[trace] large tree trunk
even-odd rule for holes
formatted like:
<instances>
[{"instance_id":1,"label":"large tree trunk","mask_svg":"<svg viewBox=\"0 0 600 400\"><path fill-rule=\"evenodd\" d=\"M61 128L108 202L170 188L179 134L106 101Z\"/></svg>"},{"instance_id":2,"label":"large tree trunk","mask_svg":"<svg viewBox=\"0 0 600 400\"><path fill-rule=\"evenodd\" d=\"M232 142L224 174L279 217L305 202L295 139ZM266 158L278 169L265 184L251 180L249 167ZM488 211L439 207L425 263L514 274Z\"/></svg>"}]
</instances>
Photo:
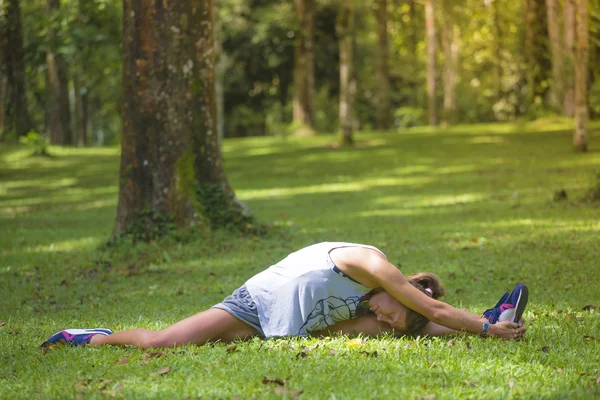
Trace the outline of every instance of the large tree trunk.
<instances>
[{"instance_id":1,"label":"large tree trunk","mask_svg":"<svg viewBox=\"0 0 600 400\"><path fill-rule=\"evenodd\" d=\"M576 10L576 44L575 83L575 129L573 141L575 150L583 152L588 150L588 131L587 127L588 123L588 74L589 40L588 21L589 15L589 0L578 0Z\"/></svg>"},{"instance_id":2,"label":"large tree trunk","mask_svg":"<svg viewBox=\"0 0 600 400\"><path fill-rule=\"evenodd\" d=\"M224 76L226 70L225 55L223 52L221 40L222 23L218 15L218 9L217 4L214 5L215 27L215 38L214 42L216 63L215 66L215 80L216 102L217 133L219 140L219 145L221 146L224 139L224 84L223 86Z\"/></svg>"},{"instance_id":3,"label":"large tree trunk","mask_svg":"<svg viewBox=\"0 0 600 400\"><path fill-rule=\"evenodd\" d=\"M17 136L26 135L33 127L28 110L26 98L26 90L25 67L23 52L23 42L19 0L3 0L2 9L4 16L2 23L7 24L3 30L7 33L5 37L6 42L4 58L6 63L6 78L8 83L9 101L10 105L9 112L10 125L8 129L13 130Z\"/></svg>"},{"instance_id":4,"label":"large tree trunk","mask_svg":"<svg viewBox=\"0 0 600 400\"><path fill-rule=\"evenodd\" d=\"M575 43L575 28L576 0L565 0L564 13L564 33L563 52L564 56L563 75L564 79L563 84L564 89L563 112L566 116L573 117L575 111L574 88L574 70L576 62L575 61L574 49Z\"/></svg>"},{"instance_id":5,"label":"large tree trunk","mask_svg":"<svg viewBox=\"0 0 600 400\"><path fill-rule=\"evenodd\" d=\"M353 119L354 97L356 89L356 83L354 77L354 17L354 9L353 0L344 0L341 11L338 17L336 28L339 42L340 72L339 116L340 122L341 140L342 144L347 145L353 144Z\"/></svg>"},{"instance_id":6,"label":"large tree trunk","mask_svg":"<svg viewBox=\"0 0 600 400\"><path fill-rule=\"evenodd\" d=\"M7 120L6 110L7 110L8 79L7 74L8 70L5 56L6 52L7 41L6 23L4 9L4 0L0 0L0 142L5 139L5 132Z\"/></svg>"},{"instance_id":7,"label":"large tree trunk","mask_svg":"<svg viewBox=\"0 0 600 400\"><path fill-rule=\"evenodd\" d=\"M436 88L437 72L436 51L437 47L436 38L435 13L435 0L426 0L425 5L426 38L427 42L427 91L428 101L429 125L434 126L438 124L437 108L436 103Z\"/></svg>"},{"instance_id":8,"label":"large tree trunk","mask_svg":"<svg viewBox=\"0 0 600 400\"><path fill-rule=\"evenodd\" d=\"M68 91L68 78L67 67L63 57L52 48L56 42L54 33L51 27L49 27L47 36L49 47L46 53L47 77L48 102L47 106L48 112L48 127L51 143L64 145L67 144L72 144L72 133L70 123L70 111ZM53 13L60 9L60 0L47 0L47 10L51 20Z\"/></svg>"},{"instance_id":9,"label":"large tree trunk","mask_svg":"<svg viewBox=\"0 0 600 400\"><path fill-rule=\"evenodd\" d=\"M548 32L548 37L550 44L552 67L552 84L550 88L549 101L552 107L558 110L562 108L562 99L563 95L562 84L563 79L561 75L562 69L562 44L560 32L558 0L546 0Z\"/></svg>"},{"instance_id":10,"label":"large tree trunk","mask_svg":"<svg viewBox=\"0 0 600 400\"><path fill-rule=\"evenodd\" d=\"M314 133L314 107L315 89L314 66L314 44L315 22L315 0L294 0L296 14L299 24L299 31L295 41L294 54L294 86L293 109L293 121L297 123L301 126L298 133L302 135L309 135Z\"/></svg>"},{"instance_id":11,"label":"large tree trunk","mask_svg":"<svg viewBox=\"0 0 600 400\"><path fill-rule=\"evenodd\" d=\"M377 23L377 35L378 39L377 58L377 92L375 96L376 114L376 128L382 130L390 128L390 93L389 70L388 61L389 57L388 32L388 23L387 0L375 0L375 11Z\"/></svg>"},{"instance_id":12,"label":"large tree trunk","mask_svg":"<svg viewBox=\"0 0 600 400\"><path fill-rule=\"evenodd\" d=\"M147 239L165 233L173 227L201 227L246 226L249 217L227 182L222 166L216 123L213 19L213 1L182 0L178 2L156 2L148 0L124 0L123 41L123 93L120 186L117 214L113 238L130 232L136 239Z\"/></svg>"},{"instance_id":13,"label":"large tree trunk","mask_svg":"<svg viewBox=\"0 0 600 400\"><path fill-rule=\"evenodd\" d=\"M458 78L459 44L459 27L455 24L452 0L444 0L444 18L442 38L442 43L444 55L443 78L443 91L444 95L443 104L443 126L447 126L455 123L457 110L456 97L456 89Z\"/></svg>"}]
</instances>

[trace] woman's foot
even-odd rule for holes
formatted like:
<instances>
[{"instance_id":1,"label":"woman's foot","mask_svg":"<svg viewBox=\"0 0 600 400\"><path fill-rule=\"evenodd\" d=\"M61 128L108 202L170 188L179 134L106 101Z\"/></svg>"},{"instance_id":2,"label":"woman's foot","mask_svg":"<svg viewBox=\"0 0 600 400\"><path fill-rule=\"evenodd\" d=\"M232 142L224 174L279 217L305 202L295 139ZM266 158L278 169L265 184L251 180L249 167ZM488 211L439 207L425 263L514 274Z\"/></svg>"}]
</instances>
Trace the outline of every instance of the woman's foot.
<instances>
[{"instance_id":1,"label":"woman's foot","mask_svg":"<svg viewBox=\"0 0 600 400\"><path fill-rule=\"evenodd\" d=\"M99 334L107 336L113 333L111 330L103 328L96 328L92 329L69 329L58 332L50 337L50 338L41 344L40 347L46 347L52 344L67 344L75 346L80 346L89 344L90 341L93 336Z\"/></svg>"},{"instance_id":2,"label":"woman's foot","mask_svg":"<svg viewBox=\"0 0 600 400\"><path fill-rule=\"evenodd\" d=\"M517 284L510 294L506 293L504 294L494 308L489 309L484 312L483 316L488 319L490 323L495 324L493 323L504 321L519 322L522 316L528 301L528 288L523 284Z\"/></svg>"}]
</instances>

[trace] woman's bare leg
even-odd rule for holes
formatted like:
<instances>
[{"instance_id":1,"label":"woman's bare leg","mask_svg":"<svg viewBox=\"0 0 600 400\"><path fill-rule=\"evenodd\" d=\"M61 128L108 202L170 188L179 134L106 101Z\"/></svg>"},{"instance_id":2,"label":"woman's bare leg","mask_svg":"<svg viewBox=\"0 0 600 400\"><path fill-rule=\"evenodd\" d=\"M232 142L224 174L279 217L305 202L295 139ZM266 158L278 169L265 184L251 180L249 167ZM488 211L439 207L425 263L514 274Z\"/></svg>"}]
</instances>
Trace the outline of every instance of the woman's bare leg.
<instances>
[{"instance_id":1,"label":"woman's bare leg","mask_svg":"<svg viewBox=\"0 0 600 400\"><path fill-rule=\"evenodd\" d=\"M135 329L118 332L107 336L101 335L96 335L91 338L90 345L133 345L141 348L172 347L190 344L203 345L209 341L218 341L227 342L237 339L247 338L260 334L257 330L221 309L212 308L185 319L163 330L155 331L144 329Z\"/></svg>"}]
</instances>

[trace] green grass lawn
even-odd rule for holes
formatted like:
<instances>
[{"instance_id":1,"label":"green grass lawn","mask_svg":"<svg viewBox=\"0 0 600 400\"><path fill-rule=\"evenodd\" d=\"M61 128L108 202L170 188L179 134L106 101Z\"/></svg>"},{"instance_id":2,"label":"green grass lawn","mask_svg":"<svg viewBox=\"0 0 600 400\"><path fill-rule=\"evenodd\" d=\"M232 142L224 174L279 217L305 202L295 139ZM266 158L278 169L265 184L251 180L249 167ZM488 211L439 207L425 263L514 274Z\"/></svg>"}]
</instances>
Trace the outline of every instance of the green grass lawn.
<instances>
[{"instance_id":1,"label":"green grass lawn","mask_svg":"<svg viewBox=\"0 0 600 400\"><path fill-rule=\"evenodd\" d=\"M579 202L600 169L600 124L592 127L590 153L572 153L571 134L564 125L547 122L524 125L474 125L443 130L415 129L404 132L360 133L356 148L335 148L336 136L326 135L310 138L259 138L227 140L223 150L229 181L260 222L273 225L271 233L262 238L219 231L178 242L171 238L139 246L104 247L113 227L116 209L119 154L118 148L68 149L51 147L52 158L33 158L24 147L0 147L0 398L77 398L82 397L251 399L256 398L346 399L387 398L534 398L598 398L600 394L600 312L586 305L600 306L600 205ZM477 313L494 305L500 295L520 281L529 285L528 334L520 343L471 336L451 338L369 338L357 342L345 337L240 342L235 348L221 344L154 351L115 347L38 349L38 344L61 328L102 326L116 330L138 327L161 329L220 301L248 278L299 247L326 240L369 243L378 247L406 274L428 270L440 275L448 291L444 301ZM553 202L553 192L565 188L569 200Z\"/></svg>"}]
</instances>

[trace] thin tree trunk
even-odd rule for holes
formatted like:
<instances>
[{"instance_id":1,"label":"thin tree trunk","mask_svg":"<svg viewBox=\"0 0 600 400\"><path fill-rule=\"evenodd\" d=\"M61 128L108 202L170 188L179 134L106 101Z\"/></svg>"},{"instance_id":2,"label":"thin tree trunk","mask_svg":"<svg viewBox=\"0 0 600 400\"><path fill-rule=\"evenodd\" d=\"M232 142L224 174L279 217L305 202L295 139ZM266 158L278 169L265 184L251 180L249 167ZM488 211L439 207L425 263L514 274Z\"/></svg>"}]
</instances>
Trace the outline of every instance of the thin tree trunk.
<instances>
[{"instance_id":1,"label":"thin tree trunk","mask_svg":"<svg viewBox=\"0 0 600 400\"><path fill-rule=\"evenodd\" d=\"M389 59L388 30L387 32L388 24L387 0L375 0L375 11L377 23L377 34L378 38L377 57L377 81L378 89L375 96L376 112L376 128L380 130L390 129L390 94L389 71L388 61Z\"/></svg>"},{"instance_id":2,"label":"thin tree trunk","mask_svg":"<svg viewBox=\"0 0 600 400\"><path fill-rule=\"evenodd\" d=\"M9 87L10 103L10 111L11 127L18 136L26 135L33 127L27 105L26 94L25 63L24 63L22 30L19 0L5 0L4 8L6 27L6 51L5 55L7 63L7 73L6 75Z\"/></svg>"},{"instance_id":3,"label":"thin tree trunk","mask_svg":"<svg viewBox=\"0 0 600 400\"><path fill-rule=\"evenodd\" d=\"M47 40L49 47L46 53L48 102L47 107L48 122L47 125L50 132L50 139L53 144L72 144L72 134L70 122L70 112L68 86L68 74L66 62L62 56L54 51L53 47L56 43L55 37L55 33L51 27L48 27ZM53 20L54 15L60 8L60 0L47 0L46 4L48 17Z\"/></svg>"},{"instance_id":4,"label":"thin tree trunk","mask_svg":"<svg viewBox=\"0 0 600 400\"><path fill-rule=\"evenodd\" d=\"M299 31L295 41L294 50L294 86L293 109L293 121L297 123L301 126L298 133L302 135L310 135L314 133L314 107L315 89L314 66L314 44L315 22L315 0L294 0L296 15L299 22Z\"/></svg>"},{"instance_id":5,"label":"thin tree trunk","mask_svg":"<svg viewBox=\"0 0 600 400\"><path fill-rule=\"evenodd\" d=\"M536 63L534 44L535 38L535 30L534 30L536 21L535 4L535 0L525 0L525 31L526 29L525 38L525 55L527 68L526 71L527 93L526 98L527 107L530 107L534 103L536 80L535 80L537 64Z\"/></svg>"},{"instance_id":6,"label":"thin tree trunk","mask_svg":"<svg viewBox=\"0 0 600 400\"><path fill-rule=\"evenodd\" d=\"M452 6L449 2L451 0L444 0L444 18L442 42L444 55L443 78L443 90L444 94L443 105L443 120L442 125L446 127L456 122L456 114L457 110L456 97L456 89L458 76L459 38L458 26L454 22Z\"/></svg>"},{"instance_id":7,"label":"thin tree trunk","mask_svg":"<svg viewBox=\"0 0 600 400\"><path fill-rule=\"evenodd\" d=\"M589 9L589 0L578 0L576 10L576 45L575 82L575 129L573 142L576 151L583 152L587 151L588 147L588 83L589 32L588 29Z\"/></svg>"},{"instance_id":8,"label":"thin tree trunk","mask_svg":"<svg viewBox=\"0 0 600 400\"><path fill-rule=\"evenodd\" d=\"M87 93L83 94L82 90L80 77L76 74L74 74L73 79L74 96L73 96L75 116L75 135L78 147L85 147L87 144L87 115L86 104L84 104L84 98L87 99Z\"/></svg>"},{"instance_id":9,"label":"thin tree trunk","mask_svg":"<svg viewBox=\"0 0 600 400\"><path fill-rule=\"evenodd\" d=\"M562 67L562 48L559 21L559 17L558 0L546 0L548 31L548 38L550 43L552 66L552 84L550 88L549 103L550 101L551 106L558 110L561 109L562 97L562 83L563 79L561 75Z\"/></svg>"},{"instance_id":10,"label":"thin tree trunk","mask_svg":"<svg viewBox=\"0 0 600 400\"><path fill-rule=\"evenodd\" d=\"M437 48L436 37L435 14L435 0L426 0L425 5L426 38L427 40L427 91L428 101L429 125L434 126L438 124L438 120L436 102L436 91L437 69L436 54Z\"/></svg>"},{"instance_id":11,"label":"thin tree trunk","mask_svg":"<svg viewBox=\"0 0 600 400\"><path fill-rule=\"evenodd\" d=\"M353 62L354 52L353 46L354 44L354 9L353 0L344 0L340 14L339 14L336 28L339 40L340 72L340 86L339 113L341 137L342 145L353 145L353 115L354 97L356 84L353 78L354 68Z\"/></svg>"},{"instance_id":12,"label":"thin tree trunk","mask_svg":"<svg viewBox=\"0 0 600 400\"><path fill-rule=\"evenodd\" d=\"M566 116L573 117L575 110L574 87L574 80L575 56L574 52L575 40L575 30L576 0L565 0L564 17L564 35L563 52L564 56L563 73L564 81L563 85L564 89L563 112Z\"/></svg>"},{"instance_id":13,"label":"thin tree trunk","mask_svg":"<svg viewBox=\"0 0 600 400\"><path fill-rule=\"evenodd\" d=\"M492 72L493 86L496 97L498 100L500 98L502 91L502 48L501 44L502 36L502 30L500 26L499 12L499 8L498 6L499 0L485 0L485 4L489 7L488 19L488 23L491 28L493 36L491 43L493 60L492 61Z\"/></svg>"},{"instance_id":14,"label":"thin tree trunk","mask_svg":"<svg viewBox=\"0 0 600 400\"><path fill-rule=\"evenodd\" d=\"M250 219L242 204L238 202L226 179L222 165L216 123L213 1L181 0L177 2L152 2L145 0L124 0L123 23L123 94L120 185L118 208L113 238L129 232L134 238L146 240L168 232L171 228L237 226L245 228Z\"/></svg>"}]
</instances>

